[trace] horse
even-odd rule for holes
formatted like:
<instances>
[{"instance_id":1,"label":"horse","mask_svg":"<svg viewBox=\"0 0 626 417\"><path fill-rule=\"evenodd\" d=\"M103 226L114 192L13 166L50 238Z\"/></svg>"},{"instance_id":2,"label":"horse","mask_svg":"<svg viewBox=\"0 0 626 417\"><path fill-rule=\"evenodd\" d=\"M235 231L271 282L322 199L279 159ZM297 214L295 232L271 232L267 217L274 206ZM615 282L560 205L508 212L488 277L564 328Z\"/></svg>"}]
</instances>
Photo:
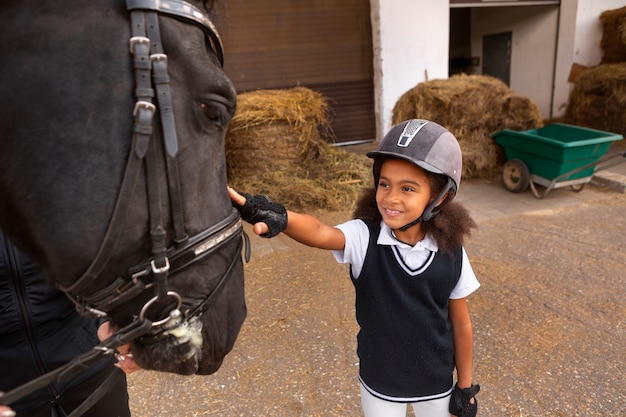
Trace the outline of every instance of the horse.
<instances>
[{"instance_id":1,"label":"horse","mask_svg":"<svg viewBox=\"0 0 626 417\"><path fill-rule=\"evenodd\" d=\"M245 237L239 215L233 208L226 190L225 132L236 107L236 90L222 68L223 53L220 38L210 17L211 3L194 0L142 0L83 2L61 0L53 2L6 0L0 3L0 114L0 229L26 254L36 261L84 314L108 318L120 332L111 347L131 340L134 359L142 368L186 375L215 373L233 346L246 315L242 253Z\"/></svg>"}]
</instances>

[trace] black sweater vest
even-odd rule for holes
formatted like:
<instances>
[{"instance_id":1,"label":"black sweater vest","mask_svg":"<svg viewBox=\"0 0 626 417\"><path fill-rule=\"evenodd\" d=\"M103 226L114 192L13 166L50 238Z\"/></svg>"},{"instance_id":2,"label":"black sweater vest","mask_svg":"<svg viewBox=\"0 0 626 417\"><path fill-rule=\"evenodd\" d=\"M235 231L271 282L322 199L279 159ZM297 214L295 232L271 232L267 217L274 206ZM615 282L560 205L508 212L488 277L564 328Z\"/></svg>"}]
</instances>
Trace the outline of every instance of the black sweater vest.
<instances>
[{"instance_id":1,"label":"black sweater vest","mask_svg":"<svg viewBox=\"0 0 626 417\"><path fill-rule=\"evenodd\" d=\"M462 262L462 247L458 246L452 255L436 252L429 259L430 265L420 274L412 276L399 265L392 247L376 245L381 226L368 224L370 239L362 271L358 279L351 278L356 290L356 316L360 327L357 352L360 360L360 378L373 391L399 401L416 401L437 398L449 392L453 384L454 354L452 324L448 316L448 305L449 297L460 277Z\"/></svg>"}]
</instances>

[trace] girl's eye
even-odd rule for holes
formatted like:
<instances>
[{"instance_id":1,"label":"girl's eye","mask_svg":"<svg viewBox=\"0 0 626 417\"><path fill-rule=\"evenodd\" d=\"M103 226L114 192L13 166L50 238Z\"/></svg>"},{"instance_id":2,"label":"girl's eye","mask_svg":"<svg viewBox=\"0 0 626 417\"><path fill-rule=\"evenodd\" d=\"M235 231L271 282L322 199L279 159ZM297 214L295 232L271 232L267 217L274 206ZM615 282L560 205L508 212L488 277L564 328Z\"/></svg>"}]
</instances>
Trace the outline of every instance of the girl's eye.
<instances>
[{"instance_id":1,"label":"girl's eye","mask_svg":"<svg viewBox=\"0 0 626 417\"><path fill-rule=\"evenodd\" d=\"M379 187L384 188L388 187L388 184L387 183L383 181L379 181L378 186Z\"/></svg>"},{"instance_id":2,"label":"girl's eye","mask_svg":"<svg viewBox=\"0 0 626 417\"><path fill-rule=\"evenodd\" d=\"M401 189L403 189L403 191L408 192L412 192L415 190L411 187L409 186L405 186Z\"/></svg>"}]
</instances>

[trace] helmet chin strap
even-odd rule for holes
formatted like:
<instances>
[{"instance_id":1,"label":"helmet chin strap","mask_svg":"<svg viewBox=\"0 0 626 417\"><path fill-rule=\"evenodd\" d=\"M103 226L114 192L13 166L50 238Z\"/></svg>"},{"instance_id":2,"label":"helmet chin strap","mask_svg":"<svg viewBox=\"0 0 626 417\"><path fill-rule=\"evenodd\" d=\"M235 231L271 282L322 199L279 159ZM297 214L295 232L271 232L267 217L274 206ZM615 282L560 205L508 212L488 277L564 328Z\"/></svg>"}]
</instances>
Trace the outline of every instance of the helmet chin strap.
<instances>
[{"instance_id":1,"label":"helmet chin strap","mask_svg":"<svg viewBox=\"0 0 626 417\"><path fill-rule=\"evenodd\" d=\"M428 221L432 219L435 215L440 212L436 209L440 203L444 200L448 192L452 187L452 181L449 177L446 185L443 189L441 193L428 205L426 207L421 215L415 220L399 228L399 230L403 232L423 221Z\"/></svg>"}]
</instances>

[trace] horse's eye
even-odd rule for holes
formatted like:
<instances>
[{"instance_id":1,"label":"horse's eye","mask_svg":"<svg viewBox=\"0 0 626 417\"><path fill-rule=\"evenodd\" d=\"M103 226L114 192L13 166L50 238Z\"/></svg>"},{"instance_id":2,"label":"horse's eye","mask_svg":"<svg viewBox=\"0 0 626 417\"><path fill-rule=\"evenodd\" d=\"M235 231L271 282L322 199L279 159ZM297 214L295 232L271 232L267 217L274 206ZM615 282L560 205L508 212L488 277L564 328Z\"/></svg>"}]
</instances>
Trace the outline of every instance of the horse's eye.
<instances>
[{"instance_id":1,"label":"horse's eye","mask_svg":"<svg viewBox=\"0 0 626 417\"><path fill-rule=\"evenodd\" d=\"M218 101L211 100L201 104L201 108L206 118L213 123L220 127L226 127L231 117L231 113L225 104Z\"/></svg>"}]
</instances>

